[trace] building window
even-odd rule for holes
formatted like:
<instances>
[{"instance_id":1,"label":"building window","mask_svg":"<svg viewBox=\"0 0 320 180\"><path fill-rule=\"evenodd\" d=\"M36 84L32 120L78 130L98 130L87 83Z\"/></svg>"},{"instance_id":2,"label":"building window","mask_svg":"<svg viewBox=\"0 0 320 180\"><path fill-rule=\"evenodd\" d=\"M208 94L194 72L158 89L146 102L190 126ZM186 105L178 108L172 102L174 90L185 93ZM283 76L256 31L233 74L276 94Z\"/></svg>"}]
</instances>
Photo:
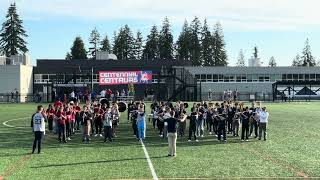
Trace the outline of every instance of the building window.
<instances>
[{"instance_id":1,"label":"building window","mask_svg":"<svg viewBox=\"0 0 320 180\"><path fill-rule=\"evenodd\" d=\"M297 77L300 75L296 74L293 74L293 79L294 81L298 81L299 78Z\"/></svg>"},{"instance_id":2,"label":"building window","mask_svg":"<svg viewBox=\"0 0 320 180\"><path fill-rule=\"evenodd\" d=\"M316 78L315 74L310 74L310 79L311 81L315 81L316 79Z\"/></svg>"},{"instance_id":3,"label":"building window","mask_svg":"<svg viewBox=\"0 0 320 180\"><path fill-rule=\"evenodd\" d=\"M309 74L305 74L305 80L308 81L309 81L309 76L310 78Z\"/></svg>"},{"instance_id":4,"label":"building window","mask_svg":"<svg viewBox=\"0 0 320 180\"><path fill-rule=\"evenodd\" d=\"M299 80L304 80L304 74L299 74Z\"/></svg>"},{"instance_id":5,"label":"building window","mask_svg":"<svg viewBox=\"0 0 320 180\"><path fill-rule=\"evenodd\" d=\"M212 76L212 74L207 74L207 82L212 82L213 81Z\"/></svg>"},{"instance_id":6,"label":"building window","mask_svg":"<svg viewBox=\"0 0 320 180\"><path fill-rule=\"evenodd\" d=\"M282 74L282 80L285 81L287 80L287 78L286 74Z\"/></svg>"},{"instance_id":7,"label":"building window","mask_svg":"<svg viewBox=\"0 0 320 180\"><path fill-rule=\"evenodd\" d=\"M213 78L213 82L218 82L218 75L215 75L214 73Z\"/></svg>"},{"instance_id":8,"label":"building window","mask_svg":"<svg viewBox=\"0 0 320 180\"><path fill-rule=\"evenodd\" d=\"M201 78L200 80L200 76L201 75L197 74L195 76L198 82L200 82Z\"/></svg>"},{"instance_id":9,"label":"building window","mask_svg":"<svg viewBox=\"0 0 320 180\"><path fill-rule=\"evenodd\" d=\"M319 81L320 81L320 74L316 74L316 80Z\"/></svg>"},{"instance_id":10,"label":"building window","mask_svg":"<svg viewBox=\"0 0 320 180\"><path fill-rule=\"evenodd\" d=\"M201 74L200 78L201 76L200 80L201 78L201 82L206 82L206 74Z\"/></svg>"}]
</instances>

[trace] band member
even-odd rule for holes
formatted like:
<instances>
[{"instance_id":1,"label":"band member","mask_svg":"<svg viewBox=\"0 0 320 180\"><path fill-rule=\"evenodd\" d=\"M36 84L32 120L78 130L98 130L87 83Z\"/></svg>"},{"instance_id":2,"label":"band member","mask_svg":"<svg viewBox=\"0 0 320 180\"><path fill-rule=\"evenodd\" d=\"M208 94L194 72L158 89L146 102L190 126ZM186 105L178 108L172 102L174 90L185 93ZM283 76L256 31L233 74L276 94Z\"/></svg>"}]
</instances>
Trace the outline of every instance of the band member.
<instances>
[{"instance_id":1,"label":"band member","mask_svg":"<svg viewBox=\"0 0 320 180\"><path fill-rule=\"evenodd\" d=\"M138 134L139 140L142 141L145 139L146 122L145 117L144 105L142 104L140 104L139 107L137 116L137 120Z\"/></svg>"},{"instance_id":2,"label":"band member","mask_svg":"<svg viewBox=\"0 0 320 180\"><path fill-rule=\"evenodd\" d=\"M158 109L157 114L158 116L157 121L157 125L159 132L159 136L162 137L163 137L164 126L164 122L162 121L161 120L164 114L165 110L165 106L162 104L160 108Z\"/></svg>"},{"instance_id":3,"label":"band member","mask_svg":"<svg viewBox=\"0 0 320 180\"><path fill-rule=\"evenodd\" d=\"M68 106L65 111L66 113L66 137L69 142L71 139L71 112L72 114L71 109L71 108L72 107Z\"/></svg>"},{"instance_id":4,"label":"band member","mask_svg":"<svg viewBox=\"0 0 320 180\"><path fill-rule=\"evenodd\" d=\"M192 107L191 111L192 111L190 115L189 131L189 137L188 141L191 142L191 139L193 133L194 139L197 143L198 141L196 134L196 121L197 123L198 115L197 109L194 105L194 107Z\"/></svg>"},{"instance_id":5,"label":"band member","mask_svg":"<svg viewBox=\"0 0 320 180\"><path fill-rule=\"evenodd\" d=\"M101 109L101 104L98 104L94 111L95 111L94 117L95 131L96 129L95 133L96 132L95 136L96 136L100 135L98 136L103 137L102 134L103 118L104 112L102 108Z\"/></svg>"},{"instance_id":6,"label":"band member","mask_svg":"<svg viewBox=\"0 0 320 180\"><path fill-rule=\"evenodd\" d=\"M169 105L165 107L165 111L161 119L159 119L164 121L164 122L163 135L162 137L164 138L167 137L167 129L168 123L163 120L168 119L166 118L171 118L171 113L170 115L171 109L170 105L171 107L170 103Z\"/></svg>"},{"instance_id":7,"label":"band member","mask_svg":"<svg viewBox=\"0 0 320 180\"><path fill-rule=\"evenodd\" d=\"M132 126L133 131L133 135L136 136L137 139L139 139L138 132L137 122L138 112L138 106L140 105L136 104L133 104L131 110L130 115Z\"/></svg>"},{"instance_id":8,"label":"band member","mask_svg":"<svg viewBox=\"0 0 320 180\"><path fill-rule=\"evenodd\" d=\"M262 111L259 112L259 140L261 140L262 135L262 131L263 133L264 141L266 141L267 133L267 127L269 114L266 110L266 107L264 107L263 106Z\"/></svg>"},{"instance_id":9,"label":"band member","mask_svg":"<svg viewBox=\"0 0 320 180\"><path fill-rule=\"evenodd\" d=\"M104 142L107 142L107 138L109 142L112 142L112 116L110 108L107 108L104 115L104 122L103 120L104 128Z\"/></svg>"},{"instance_id":10,"label":"band member","mask_svg":"<svg viewBox=\"0 0 320 180\"><path fill-rule=\"evenodd\" d=\"M235 112L233 119L233 136L237 137L239 136L238 131L239 133L240 119L240 113L239 109L236 109Z\"/></svg>"},{"instance_id":11,"label":"band member","mask_svg":"<svg viewBox=\"0 0 320 180\"><path fill-rule=\"evenodd\" d=\"M198 115L199 115L197 120L197 124L196 133L198 137L204 137L204 124L205 108L201 105L199 106Z\"/></svg>"},{"instance_id":12,"label":"band member","mask_svg":"<svg viewBox=\"0 0 320 180\"><path fill-rule=\"evenodd\" d=\"M81 109L78 102L77 101L74 108L75 116L75 129L78 130L80 129L81 119L80 115Z\"/></svg>"},{"instance_id":13,"label":"band member","mask_svg":"<svg viewBox=\"0 0 320 180\"><path fill-rule=\"evenodd\" d=\"M218 114L216 117L218 120L218 140L221 141L222 141L221 136L223 136L223 140L225 143L227 139L226 138L226 126L227 114L228 108L227 106L223 107L224 105L222 102L221 107L219 107L217 108Z\"/></svg>"},{"instance_id":14,"label":"band member","mask_svg":"<svg viewBox=\"0 0 320 180\"><path fill-rule=\"evenodd\" d=\"M87 142L88 144L90 140L89 136L90 137L91 124L92 118L93 120L92 114L89 107L85 105L84 107L83 105L83 111L80 112L80 116L82 121L81 122L83 135L82 138L82 142Z\"/></svg>"},{"instance_id":15,"label":"band member","mask_svg":"<svg viewBox=\"0 0 320 180\"><path fill-rule=\"evenodd\" d=\"M209 107L206 118L207 124L208 124L207 127L209 131L210 136L211 135L213 131L213 117L214 113L213 112L213 108L211 107Z\"/></svg>"},{"instance_id":16,"label":"band member","mask_svg":"<svg viewBox=\"0 0 320 180\"><path fill-rule=\"evenodd\" d=\"M127 114L128 112L127 117L127 118L128 124L131 119L130 118L130 114L133 110L134 106L134 103L131 99L129 103L128 102L128 107Z\"/></svg>"},{"instance_id":17,"label":"band member","mask_svg":"<svg viewBox=\"0 0 320 180\"><path fill-rule=\"evenodd\" d=\"M36 148L36 145L38 145L38 154L41 153L41 149L42 139L45 134L45 124L46 116L44 112L43 113L43 109L42 105L40 105L37 107L37 111L36 113L32 115L31 124L32 129L34 133L34 139L32 153L34 153Z\"/></svg>"},{"instance_id":18,"label":"band member","mask_svg":"<svg viewBox=\"0 0 320 180\"><path fill-rule=\"evenodd\" d=\"M178 124L179 122L178 135L182 137L185 135L186 121L179 121ZM180 107L179 108L176 112L178 113L176 117L176 118L180 118L182 115L187 114L185 108L184 103L180 103Z\"/></svg>"},{"instance_id":19,"label":"band member","mask_svg":"<svg viewBox=\"0 0 320 180\"><path fill-rule=\"evenodd\" d=\"M244 141L244 138L246 138L246 141L248 141L249 137L249 115L250 117L249 109L247 106L242 114L241 112L242 127L241 138L242 141ZM245 134L245 137L244 136Z\"/></svg>"},{"instance_id":20,"label":"band member","mask_svg":"<svg viewBox=\"0 0 320 180\"><path fill-rule=\"evenodd\" d=\"M228 132L227 132L228 134L233 132L232 123L233 125L233 118L235 114L235 110L234 112L235 109L230 105L228 107L228 112L227 110L228 114L227 123Z\"/></svg>"},{"instance_id":21,"label":"band member","mask_svg":"<svg viewBox=\"0 0 320 180\"><path fill-rule=\"evenodd\" d=\"M255 102L252 102L252 106L249 110L250 114L250 135L248 136L251 136L254 129L255 137L256 139L258 136L258 122L259 118L257 113L256 110L257 108L255 106Z\"/></svg>"},{"instance_id":22,"label":"band member","mask_svg":"<svg viewBox=\"0 0 320 180\"><path fill-rule=\"evenodd\" d=\"M49 106L46 112L48 116L48 126L49 132L52 132L53 130L53 125L55 110L53 106L51 105L53 104L49 104Z\"/></svg>"},{"instance_id":23,"label":"band member","mask_svg":"<svg viewBox=\"0 0 320 180\"><path fill-rule=\"evenodd\" d=\"M55 115L57 120L58 126L58 139L61 144L62 140L65 144L67 142L66 139L66 114L63 109L65 109L61 106L56 113L56 115Z\"/></svg>"},{"instance_id":24,"label":"band member","mask_svg":"<svg viewBox=\"0 0 320 180\"><path fill-rule=\"evenodd\" d=\"M113 137L117 137L116 134L116 130L119 124L120 116L120 114L118 106L116 102L113 102L112 105L111 111L113 119L113 123L112 127Z\"/></svg>"},{"instance_id":25,"label":"band member","mask_svg":"<svg viewBox=\"0 0 320 180\"><path fill-rule=\"evenodd\" d=\"M176 155L176 149L177 133L177 129L176 127L178 122L186 121L185 120L187 117L188 116L184 113L186 112L182 112L178 118L173 118L175 115L175 111L171 111L170 113L171 117L164 120L164 121L168 123L168 146L169 144L168 156L172 156L175 157Z\"/></svg>"}]
</instances>

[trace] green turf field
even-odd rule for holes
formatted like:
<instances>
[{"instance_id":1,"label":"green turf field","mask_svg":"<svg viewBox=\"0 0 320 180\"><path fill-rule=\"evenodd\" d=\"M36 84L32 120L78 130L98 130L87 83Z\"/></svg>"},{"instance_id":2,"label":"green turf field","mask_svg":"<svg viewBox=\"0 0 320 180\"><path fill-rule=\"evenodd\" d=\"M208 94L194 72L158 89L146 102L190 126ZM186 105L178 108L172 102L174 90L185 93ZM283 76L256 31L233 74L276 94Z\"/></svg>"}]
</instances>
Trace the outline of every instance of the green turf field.
<instances>
[{"instance_id":1,"label":"green turf field","mask_svg":"<svg viewBox=\"0 0 320 180\"><path fill-rule=\"evenodd\" d=\"M294 178L301 178L306 177L320 179L320 119L319 102L284 103L266 104L270 113L268 141L264 142L252 139L248 142L241 142L238 138L228 137L228 143L219 143L214 136L208 134L197 143L193 142L189 143L186 138L178 138L177 149L177 158L167 158L167 141L159 138L156 131L151 128L151 124L148 122L147 137L145 145L156 174L159 179L202 179L210 178L217 179L244 179L263 178L267 179ZM101 137L94 138L90 144L82 144L79 133L68 144L59 144L55 135L47 134L43 145L43 154L30 155L33 138L30 126L30 117L36 108L36 104L0 104L0 178L9 179L152 179L152 175L141 144L132 136L131 125L126 122L126 112L122 116L118 138L111 144L104 143ZM3 123L10 120L6 127Z\"/></svg>"}]
</instances>

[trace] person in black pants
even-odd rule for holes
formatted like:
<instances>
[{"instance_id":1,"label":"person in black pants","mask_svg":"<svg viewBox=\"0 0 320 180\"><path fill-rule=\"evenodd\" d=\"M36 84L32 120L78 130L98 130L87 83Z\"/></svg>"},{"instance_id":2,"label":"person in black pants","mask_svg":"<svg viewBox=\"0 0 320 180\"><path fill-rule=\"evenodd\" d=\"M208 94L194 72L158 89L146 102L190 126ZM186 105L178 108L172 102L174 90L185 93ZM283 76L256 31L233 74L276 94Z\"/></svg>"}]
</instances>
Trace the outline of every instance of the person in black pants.
<instances>
[{"instance_id":1,"label":"person in black pants","mask_svg":"<svg viewBox=\"0 0 320 180\"><path fill-rule=\"evenodd\" d=\"M249 115L250 117L249 109L250 108L246 107L244 112L241 114L242 124L241 140L244 141L244 134L247 142L249 138Z\"/></svg>"},{"instance_id":2,"label":"person in black pants","mask_svg":"<svg viewBox=\"0 0 320 180\"><path fill-rule=\"evenodd\" d=\"M254 129L255 137L256 139L258 136L258 122L259 118L258 118L256 110L257 110L255 106L255 102L252 102L252 106L249 110L251 120L250 123L250 135L248 136L251 136Z\"/></svg>"},{"instance_id":3,"label":"person in black pants","mask_svg":"<svg viewBox=\"0 0 320 180\"><path fill-rule=\"evenodd\" d=\"M221 136L223 136L223 140L225 143L227 139L226 138L226 128L227 112L227 107L223 108L221 107L217 109L219 114L218 113L217 119L218 117L218 140L221 141L222 141ZM223 106L223 104L220 105Z\"/></svg>"},{"instance_id":4,"label":"person in black pants","mask_svg":"<svg viewBox=\"0 0 320 180\"><path fill-rule=\"evenodd\" d=\"M192 112L190 116L189 131L189 138L188 140L190 143L192 135L193 133L194 139L197 143L198 141L196 134L196 123L198 116L197 109L198 108L194 107L192 108Z\"/></svg>"},{"instance_id":5,"label":"person in black pants","mask_svg":"<svg viewBox=\"0 0 320 180\"><path fill-rule=\"evenodd\" d=\"M228 135L230 132L230 135L233 131L233 127L232 126L233 122L233 118L235 113L234 109L229 105L228 108L228 116L227 121L228 133L227 131Z\"/></svg>"},{"instance_id":6,"label":"person in black pants","mask_svg":"<svg viewBox=\"0 0 320 180\"><path fill-rule=\"evenodd\" d=\"M37 112L32 116L31 123L32 131L33 129L35 140L34 138L32 153L34 153L37 145L38 145L38 153L41 153L41 143L43 136L45 133L45 126L46 116L43 112L43 108L42 105L39 105L37 108Z\"/></svg>"}]
</instances>

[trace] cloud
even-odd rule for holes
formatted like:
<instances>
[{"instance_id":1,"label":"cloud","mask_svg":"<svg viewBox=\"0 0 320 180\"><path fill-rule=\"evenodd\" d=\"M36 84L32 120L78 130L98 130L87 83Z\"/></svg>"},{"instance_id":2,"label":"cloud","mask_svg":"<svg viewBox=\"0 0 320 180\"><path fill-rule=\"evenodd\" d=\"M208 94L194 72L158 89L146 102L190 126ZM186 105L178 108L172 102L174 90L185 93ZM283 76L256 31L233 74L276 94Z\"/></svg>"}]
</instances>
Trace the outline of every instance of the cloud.
<instances>
[{"instance_id":1,"label":"cloud","mask_svg":"<svg viewBox=\"0 0 320 180\"><path fill-rule=\"evenodd\" d=\"M224 27L233 30L267 30L284 31L288 30L295 31L313 29L320 29L320 13L318 13L318 9L320 1L316 0L222 0L162 0L65 0L52 0L48 1L40 0L16 0L19 10L29 18L34 19L52 17L71 17L86 20L127 20L146 21L159 24L166 15L174 23L182 24L185 19L191 20L195 15L201 18L206 18L210 21L221 21ZM0 2L0 7L8 7L10 0ZM1 8L0 12L6 9Z\"/></svg>"}]
</instances>

